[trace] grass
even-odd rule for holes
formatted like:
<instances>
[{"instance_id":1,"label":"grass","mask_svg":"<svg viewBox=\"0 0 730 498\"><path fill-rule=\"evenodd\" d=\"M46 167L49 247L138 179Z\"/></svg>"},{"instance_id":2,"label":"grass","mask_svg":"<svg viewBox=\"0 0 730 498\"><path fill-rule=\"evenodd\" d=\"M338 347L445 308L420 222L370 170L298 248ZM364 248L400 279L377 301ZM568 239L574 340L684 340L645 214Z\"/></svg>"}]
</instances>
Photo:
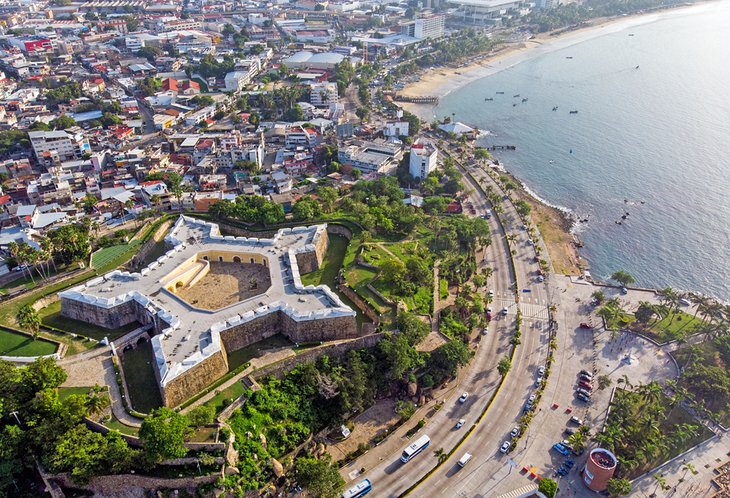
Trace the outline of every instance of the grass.
<instances>
[{"instance_id":1,"label":"grass","mask_svg":"<svg viewBox=\"0 0 730 498\"><path fill-rule=\"evenodd\" d=\"M151 343L149 341L141 343L134 349L126 351L122 354L122 360L124 373L132 408L141 413L148 413L152 410L162 406L162 401L157 382L153 368L153 356Z\"/></svg>"},{"instance_id":2,"label":"grass","mask_svg":"<svg viewBox=\"0 0 730 498\"><path fill-rule=\"evenodd\" d=\"M659 342L662 343L677 339L682 339L690 336L697 332L701 331L704 325L700 319L681 311L671 312L660 320L652 324L646 331Z\"/></svg>"},{"instance_id":3,"label":"grass","mask_svg":"<svg viewBox=\"0 0 730 498\"><path fill-rule=\"evenodd\" d=\"M439 282L439 295L441 300L443 300L447 299L449 295L448 286L448 280L444 279L440 279Z\"/></svg>"},{"instance_id":4,"label":"grass","mask_svg":"<svg viewBox=\"0 0 730 498\"><path fill-rule=\"evenodd\" d=\"M134 436L138 436L139 432L139 427L134 427L128 426L120 422L119 420L112 416L112 419L103 424L110 429L115 430L123 434Z\"/></svg>"},{"instance_id":5,"label":"grass","mask_svg":"<svg viewBox=\"0 0 730 498\"><path fill-rule=\"evenodd\" d=\"M216 436L218 431L217 427L205 427L205 426L196 429L187 439L188 441L193 442L215 442Z\"/></svg>"},{"instance_id":6,"label":"grass","mask_svg":"<svg viewBox=\"0 0 730 498\"><path fill-rule=\"evenodd\" d=\"M633 314L629 313L622 312L617 316L606 321L606 325L608 329L615 330L621 329L626 327L632 323L636 320Z\"/></svg>"},{"instance_id":7,"label":"grass","mask_svg":"<svg viewBox=\"0 0 730 498\"><path fill-rule=\"evenodd\" d=\"M68 318L61 314L61 303L58 301L38 311L43 324L48 327L52 327L59 330L89 337L98 341L107 336L109 340L113 340L135 329L141 325L137 321L134 322L118 329L107 329L103 327L89 323Z\"/></svg>"},{"instance_id":8,"label":"grass","mask_svg":"<svg viewBox=\"0 0 730 498\"><path fill-rule=\"evenodd\" d=\"M349 241L345 237L334 235L329 235L329 246L324 260L321 267L317 270L301 276L303 285L318 285L322 284L327 285L334 290L335 286L335 280L342 266Z\"/></svg>"},{"instance_id":9,"label":"grass","mask_svg":"<svg viewBox=\"0 0 730 498\"><path fill-rule=\"evenodd\" d=\"M104 269L108 268L112 270L124 262L125 256L134 249L136 249L141 243L141 239L137 239L127 244L124 244L103 248L93 254L91 260L92 267L96 269L101 273L103 268Z\"/></svg>"},{"instance_id":10,"label":"grass","mask_svg":"<svg viewBox=\"0 0 730 498\"><path fill-rule=\"evenodd\" d=\"M27 271L21 272L16 272L17 278L1 286L0 287L0 295L8 294L11 291L19 287L24 287L31 289L39 285L43 280L34 269L33 274L33 278L29 278ZM49 272L50 270L49 276L52 277L71 269L71 268L58 265L57 270L54 270L53 265L50 265Z\"/></svg>"},{"instance_id":11,"label":"grass","mask_svg":"<svg viewBox=\"0 0 730 498\"><path fill-rule=\"evenodd\" d=\"M197 82L200 86L201 93L208 93L208 86L206 82L200 78L193 78L193 81Z\"/></svg>"},{"instance_id":12,"label":"grass","mask_svg":"<svg viewBox=\"0 0 730 498\"><path fill-rule=\"evenodd\" d=\"M0 328L0 355L11 356L37 356L53 354L57 348L56 344L50 342L39 338L34 341L32 337L17 333L8 329Z\"/></svg>"},{"instance_id":13,"label":"grass","mask_svg":"<svg viewBox=\"0 0 730 498\"><path fill-rule=\"evenodd\" d=\"M87 395L91 391L92 387L58 387L57 389L59 400L62 401L66 399L72 395Z\"/></svg>"},{"instance_id":14,"label":"grass","mask_svg":"<svg viewBox=\"0 0 730 498\"><path fill-rule=\"evenodd\" d=\"M214 406L216 414L218 414L227 406L245 392L246 388L240 380L217 394L205 403L205 405ZM226 402L227 399L230 402Z\"/></svg>"}]
</instances>

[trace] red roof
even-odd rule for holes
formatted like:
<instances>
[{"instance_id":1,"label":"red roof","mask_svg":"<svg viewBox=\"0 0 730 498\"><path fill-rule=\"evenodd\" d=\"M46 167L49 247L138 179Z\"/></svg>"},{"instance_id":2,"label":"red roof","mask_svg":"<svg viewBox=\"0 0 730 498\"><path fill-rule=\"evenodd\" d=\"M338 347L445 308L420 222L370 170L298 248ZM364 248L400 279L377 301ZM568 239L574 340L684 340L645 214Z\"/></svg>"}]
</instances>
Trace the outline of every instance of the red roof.
<instances>
[{"instance_id":1,"label":"red roof","mask_svg":"<svg viewBox=\"0 0 730 498\"><path fill-rule=\"evenodd\" d=\"M176 79L170 78L165 78L162 82L162 87L161 87L163 91L167 91L171 90L174 91L178 91L178 82Z\"/></svg>"},{"instance_id":2,"label":"red roof","mask_svg":"<svg viewBox=\"0 0 730 498\"><path fill-rule=\"evenodd\" d=\"M9 195L3 195L1 196L0 197L0 205L3 205L9 202L11 199Z\"/></svg>"}]
</instances>

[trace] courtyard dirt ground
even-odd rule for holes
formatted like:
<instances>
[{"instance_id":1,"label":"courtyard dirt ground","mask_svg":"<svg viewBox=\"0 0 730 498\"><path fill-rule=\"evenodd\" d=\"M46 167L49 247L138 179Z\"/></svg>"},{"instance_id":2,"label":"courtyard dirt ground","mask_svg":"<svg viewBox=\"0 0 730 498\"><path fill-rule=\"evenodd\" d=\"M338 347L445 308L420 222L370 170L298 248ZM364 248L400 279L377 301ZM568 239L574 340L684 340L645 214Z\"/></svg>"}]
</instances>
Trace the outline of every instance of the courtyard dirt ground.
<instances>
[{"instance_id":1,"label":"courtyard dirt ground","mask_svg":"<svg viewBox=\"0 0 730 498\"><path fill-rule=\"evenodd\" d=\"M216 310L265 292L271 286L271 280L268 268L258 264L221 262L210 262L210 272L192 287L185 288L177 292L178 296L197 308ZM253 279L255 279L255 286L251 286Z\"/></svg>"},{"instance_id":2,"label":"courtyard dirt ground","mask_svg":"<svg viewBox=\"0 0 730 498\"><path fill-rule=\"evenodd\" d=\"M330 442L327 449L331 456L336 460L340 460L348 454L356 450L359 444L364 443L369 443L374 437L387 429L398 421L400 417L395 412L395 402L391 399L385 399L377 402L354 419L355 428L349 438L335 443Z\"/></svg>"}]
</instances>

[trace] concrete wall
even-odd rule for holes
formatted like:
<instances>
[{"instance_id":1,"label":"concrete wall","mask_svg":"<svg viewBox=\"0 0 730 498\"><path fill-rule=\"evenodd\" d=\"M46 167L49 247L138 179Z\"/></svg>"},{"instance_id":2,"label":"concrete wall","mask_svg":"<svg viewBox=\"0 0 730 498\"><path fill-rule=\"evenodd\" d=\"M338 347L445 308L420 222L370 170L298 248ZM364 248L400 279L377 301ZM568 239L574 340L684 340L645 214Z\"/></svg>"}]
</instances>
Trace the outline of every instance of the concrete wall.
<instances>
[{"instance_id":1,"label":"concrete wall","mask_svg":"<svg viewBox=\"0 0 730 498\"><path fill-rule=\"evenodd\" d=\"M77 320L93 324L110 329L116 329L136 321L145 324L149 323L153 320L146 311L141 309L140 305L136 301L131 300L109 309L104 308L91 304L69 299L61 298L61 311L64 316Z\"/></svg>"},{"instance_id":2,"label":"concrete wall","mask_svg":"<svg viewBox=\"0 0 730 498\"><path fill-rule=\"evenodd\" d=\"M179 405L212 383L217 379L227 373L228 369L227 357L225 351L222 347L222 350L215 353L187 371L172 380L166 385L161 390L164 406L173 407Z\"/></svg>"},{"instance_id":3,"label":"concrete wall","mask_svg":"<svg viewBox=\"0 0 730 498\"><path fill-rule=\"evenodd\" d=\"M232 352L245 347L281 332L281 327L279 313L270 313L249 322L244 323L221 332L221 339L226 351Z\"/></svg>"}]
</instances>

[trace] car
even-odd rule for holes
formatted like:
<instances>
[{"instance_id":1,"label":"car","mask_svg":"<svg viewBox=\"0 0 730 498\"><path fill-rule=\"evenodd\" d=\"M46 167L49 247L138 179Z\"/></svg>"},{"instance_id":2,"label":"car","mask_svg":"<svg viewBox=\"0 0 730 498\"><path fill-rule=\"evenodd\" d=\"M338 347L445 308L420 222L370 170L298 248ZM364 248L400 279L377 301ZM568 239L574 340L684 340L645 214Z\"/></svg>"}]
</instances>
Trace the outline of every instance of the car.
<instances>
[{"instance_id":1,"label":"car","mask_svg":"<svg viewBox=\"0 0 730 498\"><path fill-rule=\"evenodd\" d=\"M527 244L531 246L535 244L534 243L532 239L528 239L527 242Z\"/></svg>"},{"instance_id":2,"label":"car","mask_svg":"<svg viewBox=\"0 0 730 498\"><path fill-rule=\"evenodd\" d=\"M489 314L493 313L493 309L490 305L486 310Z\"/></svg>"},{"instance_id":3,"label":"car","mask_svg":"<svg viewBox=\"0 0 730 498\"><path fill-rule=\"evenodd\" d=\"M507 452L510 448L512 443L509 441L504 441L501 446L500 448L500 452L504 454L508 453Z\"/></svg>"},{"instance_id":4,"label":"car","mask_svg":"<svg viewBox=\"0 0 730 498\"><path fill-rule=\"evenodd\" d=\"M554 443L553 448L561 454L565 456L567 456L570 454L570 450L566 449L561 443Z\"/></svg>"},{"instance_id":5,"label":"car","mask_svg":"<svg viewBox=\"0 0 730 498\"><path fill-rule=\"evenodd\" d=\"M587 370L584 369L579 372L579 375L584 375L592 378L593 375L592 372L587 371Z\"/></svg>"},{"instance_id":6,"label":"car","mask_svg":"<svg viewBox=\"0 0 730 498\"><path fill-rule=\"evenodd\" d=\"M488 333L488 327L487 329L486 327L482 329L482 335L487 335Z\"/></svg>"},{"instance_id":7,"label":"car","mask_svg":"<svg viewBox=\"0 0 730 498\"><path fill-rule=\"evenodd\" d=\"M584 329L593 329L593 328L590 324L583 322L581 324L580 322L579 328Z\"/></svg>"},{"instance_id":8,"label":"car","mask_svg":"<svg viewBox=\"0 0 730 498\"><path fill-rule=\"evenodd\" d=\"M469 393L468 392L464 392L459 398L459 402L463 404L467 399L469 395Z\"/></svg>"},{"instance_id":9,"label":"car","mask_svg":"<svg viewBox=\"0 0 730 498\"><path fill-rule=\"evenodd\" d=\"M540 387L544 379L542 376L537 376L536 378L535 387Z\"/></svg>"},{"instance_id":10,"label":"car","mask_svg":"<svg viewBox=\"0 0 730 498\"><path fill-rule=\"evenodd\" d=\"M621 293L625 295L628 294L628 289L626 287L622 287L621 289Z\"/></svg>"},{"instance_id":11,"label":"car","mask_svg":"<svg viewBox=\"0 0 730 498\"><path fill-rule=\"evenodd\" d=\"M564 431L564 434L568 435L572 435L575 434L576 431L574 429L567 427L566 428Z\"/></svg>"},{"instance_id":12,"label":"car","mask_svg":"<svg viewBox=\"0 0 730 498\"><path fill-rule=\"evenodd\" d=\"M576 394L581 394L590 398L591 397L591 393L582 388L578 388L576 391Z\"/></svg>"},{"instance_id":13,"label":"car","mask_svg":"<svg viewBox=\"0 0 730 498\"><path fill-rule=\"evenodd\" d=\"M545 367L543 366L539 366L537 372L538 376L544 376L545 374Z\"/></svg>"},{"instance_id":14,"label":"car","mask_svg":"<svg viewBox=\"0 0 730 498\"><path fill-rule=\"evenodd\" d=\"M587 390L590 391L593 389L592 384L587 381L583 380L581 380L578 384L578 385Z\"/></svg>"},{"instance_id":15,"label":"car","mask_svg":"<svg viewBox=\"0 0 730 498\"><path fill-rule=\"evenodd\" d=\"M587 396L581 393L580 393L576 396L578 400L579 400L586 403L590 402L590 397Z\"/></svg>"},{"instance_id":16,"label":"car","mask_svg":"<svg viewBox=\"0 0 730 498\"><path fill-rule=\"evenodd\" d=\"M533 402L531 401L527 401L523 409L524 412L529 412L533 407Z\"/></svg>"},{"instance_id":17,"label":"car","mask_svg":"<svg viewBox=\"0 0 730 498\"><path fill-rule=\"evenodd\" d=\"M540 282L544 282L545 278L543 275L538 275L537 280Z\"/></svg>"},{"instance_id":18,"label":"car","mask_svg":"<svg viewBox=\"0 0 730 498\"><path fill-rule=\"evenodd\" d=\"M537 394L534 393L529 396L528 401L533 404L537 397Z\"/></svg>"},{"instance_id":19,"label":"car","mask_svg":"<svg viewBox=\"0 0 730 498\"><path fill-rule=\"evenodd\" d=\"M581 426L583 425L583 421L579 418L575 416L571 416L569 420L569 422L575 424L579 426Z\"/></svg>"},{"instance_id":20,"label":"car","mask_svg":"<svg viewBox=\"0 0 730 498\"><path fill-rule=\"evenodd\" d=\"M486 319L489 321L491 321L493 317L491 312L487 311L486 315Z\"/></svg>"},{"instance_id":21,"label":"car","mask_svg":"<svg viewBox=\"0 0 730 498\"><path fill-rule=\"evenodd\" d=\"M510 436L514 438L515 437L517 437L520 433L520 427L516 426L517 427L514 427L510 433Z\"/></svg>"},{"instance_id":22,"label":"car","mask_svg":"<svg viewBox=\"0 0 730 498\"><path fill-rule=\"evenodd\" d=\"M501 314L504 316L506 316L508 313L509 312L508 307L504 307L501 311Z\"/></svg>"},{"instance_id":23,"label":"car","mask_svg":"<svg viewBox=\"0 0 730 498\"><path fill-rule=\"evenodd\" d=\"M494 290L492 289L491 288L488 292L488 294L490 298L494 297Z\"/></svg>"},{"instance_id":24,"label":"car","mask_svg":"<svg viewBox=\"0 0 730 498\"><path fill-rule=\"evenodd\" d=\"M590 382L593 380L592 376L584 375L586 374L581 374L578 376L579 380L579 381L583 381Z\"/></svg>"},{"instance_id":25,"label":"car","mask_svg":"<svg viewBox=\"0 0 730 498\"><path fill-rule=\"evenodd\" d=\"M455 427L456 429L460 429L465 423L465 419L461 419L456 423Z\"/></svg>"}]
</instances>

